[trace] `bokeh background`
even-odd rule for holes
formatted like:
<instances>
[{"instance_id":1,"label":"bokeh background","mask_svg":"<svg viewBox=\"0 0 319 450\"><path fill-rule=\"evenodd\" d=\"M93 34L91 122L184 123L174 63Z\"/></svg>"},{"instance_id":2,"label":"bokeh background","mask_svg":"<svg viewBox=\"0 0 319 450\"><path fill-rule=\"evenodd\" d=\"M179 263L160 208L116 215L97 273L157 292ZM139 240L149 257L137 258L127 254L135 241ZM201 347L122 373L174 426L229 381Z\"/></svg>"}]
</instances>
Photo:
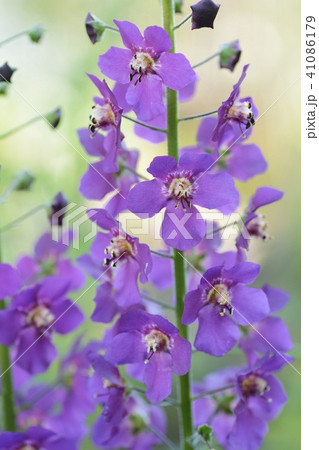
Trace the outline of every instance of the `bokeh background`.
<instances>
[{"instance_id":1,"label":"bokeh background","mask_svg":"<svg viewBox=\"0 0 319 450\"><path fill-rule=\"evenodd\" d=\"M0 0L0 41L15 33L39 23L47 30L40 45L31 44L26 36L0 48L0 63L7 61L19 70L13 76L14 82L6 97L0 97L0 133L51 109L58 105L62 107L63 117L58 132L53 132L41 121L0 142L1 180L1 193L19 170L28 169L35 175L36 181L31 192L13 193L5 204L0 205L1 223L6 224L40 204L50 201L58 190L63 190L70 200L82 205L89 205L78 193L79 178L88 168L76 135L76 129L87 125L94 89L84 73L89 72L99 75L96 59L112 45L121 45L117 33L107 32L103 41L93 47L86 34L83 22L89 10L110 25L114 18L133 21L142 29L151 24L161 24L159 0L57 0L53 2L38 0ZM214 52L224 43L238 38L244 52L234 73L219 69L216 59L197 69L200 79L194 99L181 105L181 115L190 115L217 108L228 95L232 86L239 78L243 64L251 64L242 89L243 96L251 95L263 116L255 128L252 140L260 146L269 164L268 172L246 183L237 183L241 196L243 209L256 188L261 185L271 185L286 192L283 200L264 209L273 239L266 243L253 242L250 259L263 265L258 285L268 282L291 292L291 302L281 315L288 324L295 344L293 352L295 368L300 369L300 111L299 75L300 5L297 0L284 1L270 0L266 2L242 0L220 0L221 7L213 29L190 30L190 23L177 31L177 46L194 64ZM279 376L285 385L289 400L280 417L272 423L262 449L296 450L300 448L300 376L288 365ZM31 251L38 236L48 228L46 213L42 210L18 226L2 234L4 260L13 263L19 254ZM166 152L165 145L153 145L136 137L131 123L124 123L123 128L128 146L142 151L139 170L143 174L153 157ZM193 361L193 377L200 380L205 373L229 364L240 364L244 358L235 351L221 359L196 354ZM181 124L181 146L194 144L198 121ZM102 336L104 325L91 325L89 319L82 328L88 338ZM81 297L80 305L89 315L93 309L93 290ZM169 436L175 439L177 419L174 408L170 413ZM57 341L62 353L66 352L72 337ZM79 250L72 250L75 258L88 249L88 244ZM190 1L185 0L184 14L188 14ZM88 440L83 449L94 448Z\"/></svg>"}]
</instances>

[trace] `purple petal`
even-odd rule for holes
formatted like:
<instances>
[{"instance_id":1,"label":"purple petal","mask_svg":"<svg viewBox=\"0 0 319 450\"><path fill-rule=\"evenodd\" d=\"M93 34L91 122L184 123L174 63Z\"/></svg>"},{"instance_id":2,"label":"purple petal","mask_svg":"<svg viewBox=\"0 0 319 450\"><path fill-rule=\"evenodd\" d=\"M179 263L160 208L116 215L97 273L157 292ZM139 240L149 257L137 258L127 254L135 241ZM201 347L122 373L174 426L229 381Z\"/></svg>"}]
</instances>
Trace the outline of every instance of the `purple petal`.
<instances>
[{"instance_id":1,"label":"purple petal","mask_svg":"<svg viewBox=\"0 0 319 450\"><path fill-rule=\"evenodd\" d=\"M139 272L139 266L137 262L133 260L126 260L120 267L116 269L116 273L114 281L114 288L116 291L116 295L115 299L119 306L123 307L127 307L141 302L141 296L139 290L137 281Z\"/></svg>"},{"instance_id":2,"label":"purple petal","mask_svg":"<svg viewBox=\"0 0 319 450\"><path fill-rule=\"evenodd\" d=\"M219 173L221 174L211 175L206 174L200 177L195 181L198 186L198 189L194 195L193 200L195 204L211 209L217 209L226 214L232 213L239 205L239 194L235 186L233 179L226 173Z\"/></svg>"},{"instance_id":3,"label":"purple petal","mask_svg":"<svg viewBox=\"0 0 319 450\"><path fill-rule=\"evenodd\" d=\"M118 26L121 36L123 42L125 46L135 52L136 49L143 46L144 42L143 37L141 33L136 25L128 21L122 21L114 20L114 23Z\"/></svg>"},{"instance_id":4,"label":"purple petal","mask_svg":"<svg viewBox=\"0 0 319 450\"><path fill-rule=\"evenodd\" d=\"M105 258L105 250L110 244L110 242L113 236L111 233L106 233L98 232L94 240L90 250L94 258L100 265L100 267L104 269L103 263Z\"/></svg>"},{"instance_id":5,"label":"purple petal","mask_svg":"<svg viewBox=\"0 0 319 450\"><path fill-rule=\"evenodd\" d=\"M117 313L121 310L118 305L114 300L114 293L113 288L111 283L107 282L97 287L96 294L94 299L95 305L96 303L95 309L91 317L92 321L98 322L107 323L111 322Z\"/></svg>"},{"instance_id":6,"label":"purple petal","mask_svg":"<svg viewBox=\"0 0 319 450\"><path fill-rule=\"evenodd\" d=\"M189 151L182 153L179 162L179 166L185 169L190 170L195 174L200 172L204 172L211 167L213 163L213 159L209 154L205 153L200 154Z\"/></svg>"},{"instance_id":7,"label":"purple petal","mask_svg":"<svg viewBox=\"0 0 319 450\"><path fill-rule=\"evenodd\" d=\"M264 292L260 289L253 288L244 286L240 284L235 286L231 289L232 299L232 305L234 308L234 320L241 325L247 326L263 319L269 314L269 306L268 302L267 297Z\"/></svg>"},{"instance_id":8,"label":"purple petal","mask_svg":"<svg viewBox=\"0 0 319 450\"><path fill-rule=\"evenodd\" d=\"M258 276L260 271L260 266L257 264L249 262L243 262L236 265L229 269L223 271L223 275L228 279L236 283L240 283L249 284L254 282Z\"/></svg>"},{"instance_id":9,"label":"purple petal","mask_svg":"<svg viewBox=\"0 0 319 450\"><path fill-rule=\"evenodd\" d=\"M56 303L51 307L51 311L55 317L55 322L53 326L54 330L58 333L63 334L69 333L78 327L82 323L84 319L84 315L80 310L74 303L67 299Z\"/></svg>"},{"instance_id":10,"label":"purple petal","mask_svg":"<svg viewBox=\"0 0 319 450\"><path fill-rule=\"evenodd\" d=\"M0 343L5 346L9 346L13 344L17 337L20 331L25 324L25 316L17 310L8 310L0 311Z\"/></svg>"},{"instance_id":11,"label":"purple petal","mask_svg":"<svg viewBox=\"0 0 319 450\"><path fill-rule=\"evenodd\" d=\"M105 153L103 145L104 137L103 135L98 133L94 135L86 128L78 129L77 133L81 144L89 155L100 157L104 157Z\"/></svg>"},{"instance_id":12,"label":"purple petal","mask_svg":"<svg viewBox=\"0 0 319 450\"><path fill-rule=\"evenodd\" d=\"M249 208L248 206L249 211L254 212L259 208L268 204L275 202L279 200L283 197L283 192L274 188L270 187L261 187L256 190L256 191L253 197L252 197L250 201Z\"/></svg>"},{"instance_id":13,"label":"purple petal","mask_svg":"<svg viewBox=\"0 0 319 450\"><path fill-rule=\"evenodd\" d=\"M28 327L21 331L17 351L17 357L18 358L17 364L31 374L36 374L45 372L53 361L58 355L58 353L47 334L39 338L40 332L31 327Z\"/></svg>"},{"instance_id":14,"label":"purple petal","mask_svg":"<svg viewBox=\"0 0 319 450\"><path fill-rule=\"evenodd\" d=\"M107 52L99 57L98 65L102 73L113 80L123 84L127 84L129 80L130 70L130 62L132 58L132 51L115 47L111 47Z\"/></svg>"},{"instance_id":15,"label":"purple petal","mask_svg":"<svg viewBox=\"0 0 319 450\"><path fill-rule=\"evenodd\" d=\"M171 172L175 170L177 167L177 163L175 159L171 156L156 156L151 163L147 171L155 177L164 178Z\"/></svg>"},{"instance_id":16,"label":"purple petal","mask_svg":"<svg viewBox=\"0 0 319 450\"><path fill-rule=\"evenodd\" d=\"M195 76L194 80L183 88L178 91L178 97L180 102L184 102L188 101L192 99L195 93L196 87L196 85L198 81L198 78L199 77Z\"/></svg>"},{"instance_id":17,"label":"purple petal","mask_svg":"<svg viewBox=\"0 0 319 450\"><path fill-rule=\"evenodd\" d=\"M141 125L135 124L134 129L136 135L153 143L156 144L166 141L166 133L153 130L147 127ZM153 126L159 128L166 129L166 114L164 114L154 118L154 119L148 122L147 121L147 125Z\"/></svg>"},{"instance_id":18,"label":"purple petal","mask_svg":"<svg viewBox=\"0 0 319 450\"><path fill-rule=\"evenodd\" d=\"M174 90L179 90L183 88L195 80L196 75L189 62L183 54L163 53L159 59L156 65L156 73L160 75L162 79L164 84L168 87Z\"/></svg>"},{"instance_id":19,"label":"purple petal","mask_svg":"<svg viewBox=\"0 0 319 450\"><path fill-rule=\"evenodd\" d=\"M132 82L127 90L126 100L132 107L136 114L139 120L148 122L156 117L165 113L165 108L163 102L163 92L161 79L153 74L147 74L141 77L141 81L136 84L136 87Z\"/></svg>"},{"instance_id":20,"label":"purple petal","mask_svg":"<svg viewBox=\"0 0 319 450\"><path fill-rule=\"evenodd\" d=\"M152 257L153 263L153 267L149 277L150 282L159 290L165 290L171 288L173 283L173 273L172 260L170 259L153 254ZM166 254L168 253L163 253Z\"/></svg>"},{"instance_id":21,"label":"purple petal","mask_svg":"<svg viewBox=\"0 0 319 450\"><path fill-rule=\"evenodd\" d=\"M152 403L158 403L162 401L171 394L172 387L173 369L173 363L171 355L169 353L161 352L162 351L154 353L154 354L146 366L144 376L144 381L147 387L146 394L147 399Z\"/></svg>"},{"instance_id":22,"label":"purple petal","mask_svg":"<svg viewBox=\"0 0 319 450\"><path fill-rule=\"evenodd\" d=\"M268 317L255 325L253 329L250 331L249 336L254 347L257 351L264 354L269 353L273 353L275 349L280 352L286 352L292 350L293 345L288 328L282 319L277 317Z\"/></svg>"},{"instance_id":23,"label":"purple petal","mask_svg":"<svg viewBox=\"0 0 319 450\"><path fill-rule=\"evenodd\" d=\"M254 144L250 144L246 145L237 145L231 148L231 152L230 157L226 164L227 164L227 171L234 177L241 181L246 181L255 176L259 174L264 173L267 169L267 163L263 156L262 152L258 146Z\"/></svg>"},{"instance_id":24,"label":"purple petal","mask_svg":"<svg viewBox=\"0 0 319 450\"><path fill-rule=\"evenodd\" d=\"M85 282L85 276L81 270L73 265L71 261L67 259L58 261L56 268L57 269L56 274L59 276L66 278L70 281L69 290L73 291L74 290L78 290L84 286Z\"/></svg>"},{"instance_id":25,"label":"purple petal","mask_svg":"<svg viewBox=\"0 0 319 450\"><path fill-rule=\"evenodd\" d=\"M212 132L215 128L217 124L217 119L213 117L207 117L202 120L198 129L197 136L197 141L199 145L203 147L203 149L208 148L208 149L212 147Z\"/></svg>"},{"instance_id":26,"label":"purple petal","mask_svg":"<svg viewBox=\"0 0 319 450\"><path fill-rule=\"evenodd\" d=\"M182 318L181 323L185 325L188 325L195 321L197 318L200 310L204 305L202 301L202 291L199 289L188 292L187 294L186 294L184 302L184 309Z\"/></svg>"},{"instance_id":27,"label":"purple petal","mask_svg":"<svg viewBox=\"0 0 319 450\"><path fill-rule=\"evenodd\" d=\"M20 288L22 283L21 282L18 271L12 267L8 264L3 264L3 262L0 266L0 298L2 299L6 297L15 295Z\"/></svg>"},{"instance_id":28,"label":"purple petal","mask_svg":"<svg viewBox=\"0 0 319 450\"><path fill-rule=\"evenodd\" d=\"M268 427L265 421L254 415L249 409L245 407L240 413L236 415L236 420L233 428L230 434L229 439L230 448L253 450L257 450L261 447L264 437L268 431Z\"/></svg>"},{"instance_id":29,"label":"purple petal","mask_svg":"<svg viewBox=\"0 0 319 450\"><path fill-rule=\"evenodd\" d=\"M290 294L278 288L270 286L271 285L264 285L262 289L264 289L263 290L267 296L270 308L271 313L274 313L279 311L285 307L289 301L290 299Z\"/></svg>"},{"instance_id":30,"label":"purple petal","mask_svg":"<svg viewBox=\"0 0 319 450\"><path fill-rule=\"evenodd\" d=\"M97 225L105 230L119 229L119 224L106 210L102 209L91 209L86 212L90 213L90 219L97 224Z\"/></svg>"},{"instance_id":31,"label":"purple petal","mask_svg":"<svg viewBox=\"0 0 319 450\"><path fill-rule=\"evenodd\" d=\"M129 210L142 218L151 217L157 213L165 206L166 202L166 198L161 191L162 187L162 183L158 180L154 179L155 180L141 182L135 185L128 195L128 202Z\"/></svg>"},{"instance_id":32,"label":"purple petal","mask_svg":"<svg viewBox=\"0 0 319 450\"><path fill-rule=\"evenodd\" d=\"M80 181L79 190L80 192L85 198L99 200L103 199L106 194L116 189L115 183L115 179L113 174L106 174L103 169L104 169L104 161L98 161L100 162L93 163L89 165L88 170L82 177Z\"/></svg>"},{"instance_id":33,"label":"purple petal","mask_svg":"<svg viewBox=\"0 0 319 450\"><path fill-rule=\"evenodd\" d=\"M192 248L198 244L205 235L206 231L205 223L201 215L195 207L188 208L186 212L183 209L181 203L176 210L174 202L170 201L167 206L161 230L161 235L167 245L183 251Z\"/></svg>"},{"instance_id":34,"label":"purple petal","mask_svg":"<svg viewBox=\"0 0 319 450\"><path fill-rule=\"evenodd\" d=\"M29 284L35 281L38 275L40 274L41 270L40 266L37 263L33 257L29 256L23 256L17 261L16 266L21 278L25 284Z\"/></svg>"},{"instance_id":35,"label":"purple petal","mask_svg":"<svg viewBox=\"0 0 319 450\"><path fill-rule=\"evenodd\" d=\"M199 315L199 325L194 345L196 349L218 357L222 356L231 350L236 344L239 338L240 333L237 325L226 315L222 317L210 304L200 310Z\"/></svg>"},{"instance_id":36,"label":"purple petal","mask_svg":"<svg viewBox=\"0 0 319 450\"><path fill-rule=\"evenodd\" d=\"M131 111L132 107L128 104L126 100L126 96L127 90L130 84L129 82L126 84L116 83L113 89L113 93L115 96L117 100L117 102L120 108L122 108L124 114L130 111Z\"/></svg>"},{"instance_id":37,"label":"purple petal","mask_svg":"<svg viewBox=\"0 0 319 450\"><path fill-rule=\"evenodd\" d=\"M116 364L128 364L132 363L143 362L145 358L146 352L146 346L143 340L142 334L136 331L127 332L121 333L114 337L110 343L110 346L108 355L108 359L112 362Z\"/></svg>"},{"instance_id":38,"label":"purple petal","mask_svg":"<svg viewBox=\"0 0 319 450\"><path fill-rule=\"evenodd\" d=\"M41 282L39 291L37 296L39 300L43 300L45 301L48 299L52 300L56 300L60 298L65 296L65 295L69 289L70 284L70 280L61 277L55 276L47 277Z\"/></svg>"},{"instance_id":39,"label":"purple petal","mask_svg":"<svg viewBox=\"0 0 319 450\"><path fill-rule=\"evenodd\" d=\"M170 38L167 32L163 28L156 26L150 26L145 29L144 33L145 43L147 47L153 48L156 54L159 54L164 52L168 52L172 47L172 43Z\"/></svg>"},{"instance_id":40,"label":"purple petal","mask_svg":"<svg viewBox=\"0 0 319 450\"><path fill-rule=\"evenodd\" d=\"M185 339L178 335L174 337L174 343L173 347L170 351L173 361L173 370L177 375L181 376L187 373L190 369L191 364L192 348L191 344Z\"/></svg>"}]
</instances>

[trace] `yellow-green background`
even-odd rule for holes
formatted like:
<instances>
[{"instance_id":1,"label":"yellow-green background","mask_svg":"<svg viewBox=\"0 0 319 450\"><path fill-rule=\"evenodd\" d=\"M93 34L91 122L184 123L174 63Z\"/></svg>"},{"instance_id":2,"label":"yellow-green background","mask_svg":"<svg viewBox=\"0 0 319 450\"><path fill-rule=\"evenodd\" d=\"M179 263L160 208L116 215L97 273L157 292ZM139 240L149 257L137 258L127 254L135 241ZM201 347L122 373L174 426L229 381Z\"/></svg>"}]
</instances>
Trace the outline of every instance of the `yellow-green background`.
<instances>
[{"instance_id":1,"label":"yellow-green background","mask_svg":"<svg viewBox=\"0 0 319 450\"><path fill-rule=\"evenodd\" d=\"M19 169L30 169L36 177L33 191L25 193L14 193L1 208L1 223L6 224L34 207L51 199L57 191L63 190L72 202L86 205L77 190L80 177L87 168L87 162L79 154L86 156L78 143L75 130L87 125L94 89L84 72L99 74L96 59L112 45L120 45L119 35L108 31L103 41L93 46L85 33L84 22L87 12L91 11L107 23L111 23L113 18L133 21L142 29L149 25L161 23L159 2L155 0L57 0L53 2L40 0L15 0L11 2L0 0L0 41L17 32L38 23L45 27L46 33L40 45L31 44L25 36L0 48L0 65L6 61L18 68L7 97L0 97L0 133L58 105L62 106L63 118L58 133L51 131L45 123L39 122L5 140L0 141L1 187L2 192ZM300 370L300 189L299 62L300 6L298 0L270 1L224 0L213 29L191 30L189 23L177 32L177 46L194 64L217 50L221 44L239 38L243 51L240 62L234 73L219 69L214 60L198 69L200 80L194 99L181 106L181 115L190 115L217 108L228 95L232 86L237 80L245 63L251 64L242 89L243 96L251 95L263 115L254 130L253 139L262 149L269 164L268 172L244 184L238 183L244 207L255 188L261 185L271 185L285 191L285 197L281 202L264 209L273 239L267 243L255 242L249 259L262 264L260 284L267 282L287 290L292 294L290 305L280 314L288 324L295 344L293 365ZM287 390L289 401L280 417L272 423L262 449L297 450L300 446L300 376L289 366L279 375ZM2 234L5 261L13 262L21 252L30 252L36 239L48 226L43 210L14 229ZM140 172L144 172L153 157L166 152L165 145L155 146L136 137L130 124L124 123L123 127L128 147L141 150ZM193 362L195 379L200 379L205 373L225 364L237 364L243 360L235 351L221 360L195 355ZM198 121L181 125L181 145L189 145L194 143ZM89 315L93 308L93 289L81 298L80 305ZM87 322L83 328L88 336L99 337L105 327ZM169 429L170 436L174 439L177 421L172 410ZM58 340L61 351L65 351L70 338ZM79 256L83 250L73 250L73 256ZM185 1L185 13L192 2ZM84 449L93 448L92 444L86 443Z\"/></svg>"}]
</instances>

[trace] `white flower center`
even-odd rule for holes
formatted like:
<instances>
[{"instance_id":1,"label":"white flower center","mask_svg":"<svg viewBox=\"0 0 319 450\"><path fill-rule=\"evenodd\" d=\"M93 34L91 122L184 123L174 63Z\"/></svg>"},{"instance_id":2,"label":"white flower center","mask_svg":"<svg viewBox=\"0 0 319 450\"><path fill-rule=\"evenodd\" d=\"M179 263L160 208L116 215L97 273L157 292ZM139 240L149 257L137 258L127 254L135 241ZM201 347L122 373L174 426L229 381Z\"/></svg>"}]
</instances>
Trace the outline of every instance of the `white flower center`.
<instances>
[{"instance_id":1,"label":"white flower center","mask_svg":"<svg viewBox=\"0 0 319 450\"><path fill-rule=\"evenodd\" d=\"M260 238L265 241L270 239L271 238L267 233L268 224L265 220L265 216L259 215L258 216L248 223L248 224L246 228L250 236L254 236L258 238Z\"/></svg>"},{"instance_id":2,"label":"white flower center","mask_svg":"<svg viewBox=\"0 0 319 450\"><path fill-rule=\"evenodd\" d=\"M41 329L41 328L45 328L49 326L53 323L55 318L54 316L48 308L44 305L38 305L29 312L27 316L27 322L30 326L32 323L35 327Z\"/></svg>"},{"instance_id":3,"label":"white flower center","mask_svg":"<svg viewBox=\"0 0 319 450\"><path fill-rule=\"evenodd\" d=\"M125 256L130 256L134 255L134 251L133 244L129 242L124 234L120 234L114 237L111 241L111 245L104 250L105 255L110 255L111 258L106 257L104 261L104 265L109 265L111 261L115 261L112 265L115 267L116 263L118 258Z\"/></svg>"},{"instance_id":4,"label":"white flower center","mask_svg":"<svg viewBox=\"0 0 319 450\"><path fill-rule=\"evenodd\" d=\"M106 103L103 105L99 105L97 104L92 107L92 113L90 117L92 124L90 124L89 128L92 133L94 133L95 132L97 128L103 127L109 125L115 125L116 119L114 111L110 103Z\"/></svg>"},{"instance_id":5,"label":"white flower center","mask_svg":"<svg viewBox=\"0 0 319 450\"><path fill-rule=\"evenodd\" d=\"M155 329L153 329L146 335L144 337L145 342L147 346L147 353L149 354L148 358L144 361L146 365L148 363L150 359L156 351L165 351L169 349L170 345L170 338L165 334L159 330Z\"/></svg>"},{"instance_id":6,"label":"white flower center","mask_svg":"<svg viewBox=\"0 0 319 450\"><path fill-rule=\"evenodd\" d=\"M213 288L209 290L208 295L208 301L213 303L216 305L220 306L220 316L224 316L227 311L231 316L233 309L231 306L231 296L228 288L226 284L225 284L221 282L219 283L213 284Z\"/></svg>"},{"instance_id":7,"label":"white flower center","mask_svg":"<svg viewBox=\"0 0 319 450\"><path fill-rule=\"evenodd\" d=\"M240 387L244 397L253 396L257 396L264 397L265 392L269 391L270 389L265 379L254 374L249 374L241 383ZM271 399L267 397L266 401L271 401Z\"/></svg>"},{"instance_id":8,"label":"white flower center","mask_svg":"<svg viewBox=\"0 0 319 450\"><path fill-rule=\"evenodd\" d=\"M237 99L229 109L227 113L227 117L230 119L233 119L238 121L246 126L246 130L256 123L255 122L252 110L252 106L250 102L246 101L243 102Z\"/></svg>"}]
</instances>

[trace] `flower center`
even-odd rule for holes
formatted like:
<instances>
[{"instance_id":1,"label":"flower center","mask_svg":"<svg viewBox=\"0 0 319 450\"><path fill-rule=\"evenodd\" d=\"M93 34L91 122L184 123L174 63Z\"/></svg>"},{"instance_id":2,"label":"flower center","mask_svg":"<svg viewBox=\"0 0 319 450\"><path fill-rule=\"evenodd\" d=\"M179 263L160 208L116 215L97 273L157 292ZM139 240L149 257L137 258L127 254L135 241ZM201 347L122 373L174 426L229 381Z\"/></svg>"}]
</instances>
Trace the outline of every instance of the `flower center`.
<instances>
[{"instance_id":1,"label":"flower center","mask_svg":"<svg viewBox=\"0 0 319 450\"><path fill-rule=\"evenodd\" d=\"M170 338L165 334L159 330L155 329L153 329L146 335L144 337L145 342L147 346L147 353L149 354L146 360L144 361L146 365L148 363L150 359L156 351L166 351L169 349L170 343Z\"/></svg>"},{"instance_id":2,"label":"flower center","mask_svg":"<svg viewBox=\"0 0 319 450\"><path fill-rule=\"evenodd\" d=\"M23 444L24 445L18 447L17 450L37 450L38 448L38 446L34 444L28 443L27 443Z\"/></svg>"},{"instance_id":3,"label":"flower center","mask_svg":"<svg viewBox=\"0 0 319 450\"><path fill-rule=\"evenodd\" d=\"M44 305L38 305L29 312L27 316L27 322L29 325L33 324L36 328L40 329L45 328L49 326L53 323L55 318L54 316L48 308Z\"/></svg>"},{"instance_id":4,"label":"flower center","mask_svg":"<svg viewBox=\"0 0 319 450\"><path fill-rule=\"evenodd\" d=\"M148 74L146 73L152 72L155 65L155 61L154 60L150 54L146 52L136 52L131 60L130 65L131 70L130 77L130 81L132 81L135 75L137 77L134 84L136 85L137 83L141 81L143 75Z\"/></svg>"},{"instance_id":5,"label":"flower center","mask_svg":"<svg viewBox=\"0 0 319 450\"><path fill-rule=\"evenodd\" d=\"M111 245L107 247L104 251L106 257L104 261L104 265L107 266L113 261L113 267L115 267L118 259L124 256L134 256L134 251L133 242L130 242L128 236L122 233L117 236L113 237L111 241Z\"/></svg>"},{"instance_id":6,"label":"flower center","mask_svg":"<svg viewBox=\"0 0 319 450\"><path fill-rule=\"evenodd\" d=\"M245 378L243 379L240 385L240 388L243 395L246 398L250 396L259 396L271 402L271 398L264 398L264 394L270 390L270 388L267 383L265 379L261 377L254 374L250 374Z\"/></svg>"},{"instance_id":7,"label":"flower center","mask_svg":"<svg viewBox=\"0 0 319 450\"><path fill-rule=\"evenodd\" d=\"M220 316L224 316L227 311L232 316L233 310L231 303L231 297L228 286L221 281L219 281L211 284L214 286L209 290L207 298L209 303L211 302L220 308Z\"/></svg>"},{"instance_id":8,"label":"flower center","mask_svg":"<svg viewBox=\"0 0 319 450\"><path fill-rule=\"evenodd\" d=\"M92 123L89 126L89 130L94 134L97 129L103 127L110 125L115 125L116 119L114 111L110 103L106 103L102 105L97 104L92 107L92 113L89 117Z\"/></svg>"},{"instance_id":9,"label":"flower center","mask_svg":"<svg viewBox=\"0 0 319 450\"><path fill-rule=\"evenodd\" d=\"M258 216L248 223L246 229L248 232L250 236L254 236L258 238L260 238L265 241L269 239L270 239L270 237L267 233L268 224L265 220L265 216L259 215Z\"/></svg>"},{"instance_id":10,"label":"flower center","mask_svg":"<svg viewBox=\"0 0 319 450\"><path fill-rule=\"evenodd\" d=\"M194 181L191 172L187 171L187 172L179 174L174 174L169 176L164 185L163 192L170 199L175 198L177 201L176 206L176 210L178 207L180 203L186 212L186 206L191 209L191 202L193 194L197 191L197 185Z\"/></svg>"},{"instance_id":11,"label":"flower center","mask_svg":"<svg viewBox=\"0 0 319 450\"><path fill-rule=\"evenodd\" d=\"M247 129L254 125L255 123L254 116L252 110L252 106L250 102L246 101L236 100L233 104L229 109L227 113L227 117L230 119L236 120L245 125L246 129Z\"/></svg>"}]
</instances>

